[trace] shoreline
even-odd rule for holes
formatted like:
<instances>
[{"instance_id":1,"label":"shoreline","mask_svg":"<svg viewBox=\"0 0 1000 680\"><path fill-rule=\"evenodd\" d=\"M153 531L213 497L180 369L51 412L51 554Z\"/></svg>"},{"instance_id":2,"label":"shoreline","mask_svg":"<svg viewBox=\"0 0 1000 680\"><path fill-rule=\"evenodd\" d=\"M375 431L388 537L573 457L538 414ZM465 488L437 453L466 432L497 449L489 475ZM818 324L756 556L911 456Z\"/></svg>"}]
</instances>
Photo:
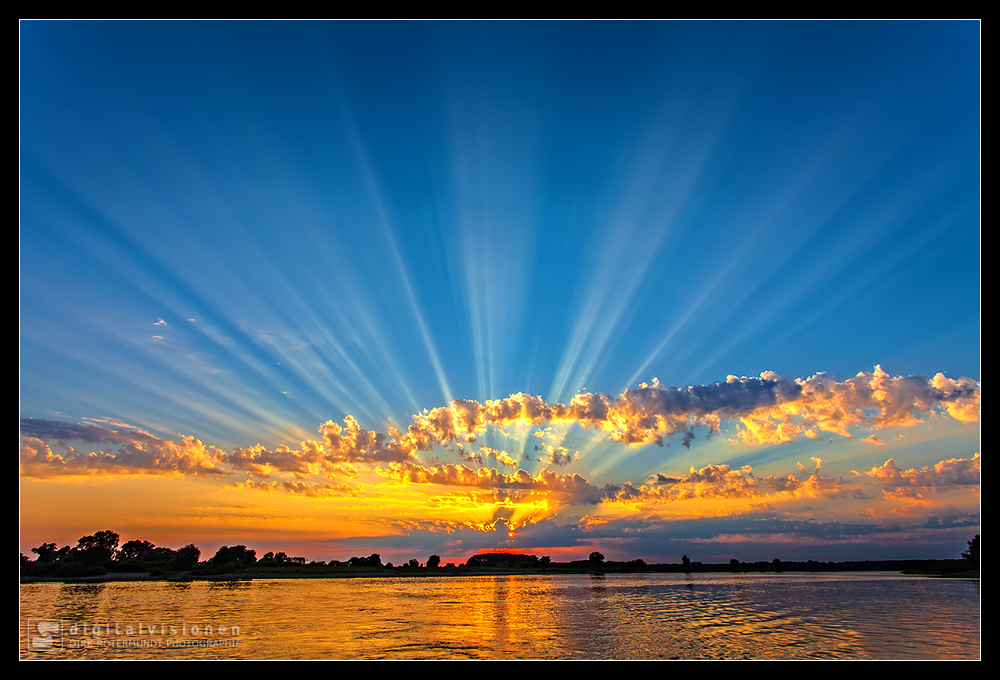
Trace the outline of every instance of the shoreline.
<instances>
[{"instance_id":1,"label":"shoreline","mask_svg":"<svg viewBox=\"0 0 1000 680\"><path fill-rule=\"evenodd\" d=\"M676 568L672 565L651 565L653 568L622 570L607 569L599 570L574 568L526 569L471 569L462 567L429 569L421 568L410 570L325 570L321 567L311 570L281 571L247 571L212 574L202 574L187 572L153 575L148 572L109 572L105 574L86 576L20 576L20 585L39 583L71 583L148 582L236 581L240 580L374 578L417 578L440 577L576 575L691 574L772 574L871 572L892 572L912 576L980 580L980 570L958 570L954 568L912 568L913 560L904 560L895 565L888 561L869 564L850 562L825 564L822 569L783 568L779 570L750 568L734 569L727 565L702 565L695 569Z\"/></svg>"}]
</instances>

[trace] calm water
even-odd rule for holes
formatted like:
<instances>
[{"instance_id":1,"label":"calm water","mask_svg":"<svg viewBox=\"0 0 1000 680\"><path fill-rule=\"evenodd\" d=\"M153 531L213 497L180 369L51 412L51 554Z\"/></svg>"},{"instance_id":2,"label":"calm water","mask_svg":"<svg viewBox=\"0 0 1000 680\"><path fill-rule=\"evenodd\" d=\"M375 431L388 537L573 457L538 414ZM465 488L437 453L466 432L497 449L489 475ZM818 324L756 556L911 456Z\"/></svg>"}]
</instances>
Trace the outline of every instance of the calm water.
<instances>
[{"instance_id":1,"label":"calm water","mask_svg":"<svg viewBox=\"0 0 1000 680\"><path fill-rule=\"evenodd\" d=\"M20 586L21 658L63 658L456 659L924 659L980 658L980 582L912 577L886 573L839 574L574 575L286 580L175 583L29 584Z\"/></svg>"}]
</instances>

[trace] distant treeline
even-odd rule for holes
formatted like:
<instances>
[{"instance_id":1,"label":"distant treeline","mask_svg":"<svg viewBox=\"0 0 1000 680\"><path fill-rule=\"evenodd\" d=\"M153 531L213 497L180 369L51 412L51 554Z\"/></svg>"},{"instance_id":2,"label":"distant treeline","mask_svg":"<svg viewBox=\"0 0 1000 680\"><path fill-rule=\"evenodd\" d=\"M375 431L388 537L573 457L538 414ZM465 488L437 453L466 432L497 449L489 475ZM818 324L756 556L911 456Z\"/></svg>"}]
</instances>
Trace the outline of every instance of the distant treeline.
<instances>
[{"instance_id":1,"label":"distant treeline","mask_svg":"<svg viewBox=\"0 0 1000 680\"><path fill-rule=\"evenodd\" d=\"M55 543L46 543L30 550L37 558L33 560L21 553L21 576L54 578L100 576L109 573L147 573L154 576L188 573L192 576L210 576L234 573L281 573L308 574L385 571L441 570L447 572L533 571L559 573L610 573L655 572L667 573L728 572L906 571L940 573L959 572L980 568L979 534L968 542L969 549L962 554L962 559L940 560L888 560L833 562L772 560L747 563L734 559L722 564L703 564L683 556L679 564L648 564L642 559L621 562L606 560L602 553L593 551L588 559L561 563L551 561L550 557L521 553L491 552L474 555L461 565L449 563L442 567L440 555L431 555L423 565L416 559L397 565L383 563L378 552L365 557L353 557L346 561L308 562L302 557L291 557L282 552L267 552L258 560L256 551L243 545L223 546L209 560L199 561L202 552L192 543L176 550L156 546L148 541L134 539L119 546L120 535L107 529L79 539L76 547L65 546L57 549Z\"/></svg>"}]
</instances>

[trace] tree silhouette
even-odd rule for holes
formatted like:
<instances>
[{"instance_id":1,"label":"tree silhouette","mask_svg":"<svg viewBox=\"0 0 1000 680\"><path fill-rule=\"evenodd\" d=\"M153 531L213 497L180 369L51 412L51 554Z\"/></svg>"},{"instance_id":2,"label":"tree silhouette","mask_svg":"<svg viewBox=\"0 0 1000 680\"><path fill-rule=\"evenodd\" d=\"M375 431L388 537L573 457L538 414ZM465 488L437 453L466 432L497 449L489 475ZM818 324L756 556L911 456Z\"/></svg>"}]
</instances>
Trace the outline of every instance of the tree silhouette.
<instances>
[{"instance_id":1,"label":"tree silhouette","mask_svg":"<svg viewBox=\"0 0 1000 680\"><path fill-rule=\"evenodd\" d=\"M116 561L133 560L142 560L147 559L148 555L153 551L155 547L153 543L143 540L134 540L126 542L122 545L116 556Z\"/></svg>"},{"instance_id":2,"label":"tree silhouette","mask_svg":"<svg viewBox=\"0 0 1000 680\"><path fill-rule=\"evenodd\" d=\"M208 562L214 565L234 564L240 566L252 566L257 562L255 550L249 550L243 545L239 545L231 547L222 546L217 552Z\"/></svg>"},{"instance_id":3,"label":"tree silhouette","mask_svg":"<svg viewBox=\"0 0 1000 680\"><path fill-rule=\"evenodd\" d=\"M379 554L375 553L366 558L364 557L353 557L347 562L348 566L371 567L381 567L382 565L381 559Z\"/></svg>"},{"instance_id":4,"label":"tree silhouette","mask_svg":"<svg viewBox=\"0 0 1000 680\"><path fill-rule=\"evenodd\" d=\"M200 551L193 543L176 550L171 564L174 568L184 570L190 569L197 565L200 555Z\"/></svg>"},{"instance_id":5,"label":"tree silhouette","mask_svg":"<svg viewBox=\"0 0 1000 680\"><path fill-rule=\"evenodd\" d=\"M605 556L601 553L597 551L595 551L590 554L589 558L590 566L593 568L598 568L602 566L605 560Z\"/></svg>"},{"instance_id":6,"label":"tree silhouette","mask_svg":"<svg viewBox=\"0 0 1000 680\"><path fill-rule=\"evenodd\" d=\"M37 562L42 564L56 562L61 557L69 551L69 547L65 546L62 550L56 551L56 543L45 543L40 546L30 550L37 555Z\"/></svg>"},{"instance_id":7,"label":"tree silhouette","mask_svg":"<svg viewBox=\"0 0 1000 680\"><path fill-rule=\"evenodd\" d=\"M426 563L427 568L432 568L430 569L439 568L441 559L439 555L431 555L428 559Z\"/></svg>"},{"instance_id":8,"label":"tree silhouette","mask_svg":"<svg viewBox=\"0 0 1000 680\"><path fill-rule=\"evenodd\" d=\"M965 560L976 568L979 568L981 559L980 552L980 534L977 534L972 540L967 542L968 549L962 553L962 556Z\"/></svg>"},{"instance_id":9,"label":"tree silhouette","mask_svg":"<svg viewBox=\"0 0 1000 680\"><path fill-rule=\"evenodd\" d=\"M74 552L87 561L99 562L110 561L118 548L120 535L109 530L96 532L92 535L81 537Z\"/></svg>"}]
</instances>

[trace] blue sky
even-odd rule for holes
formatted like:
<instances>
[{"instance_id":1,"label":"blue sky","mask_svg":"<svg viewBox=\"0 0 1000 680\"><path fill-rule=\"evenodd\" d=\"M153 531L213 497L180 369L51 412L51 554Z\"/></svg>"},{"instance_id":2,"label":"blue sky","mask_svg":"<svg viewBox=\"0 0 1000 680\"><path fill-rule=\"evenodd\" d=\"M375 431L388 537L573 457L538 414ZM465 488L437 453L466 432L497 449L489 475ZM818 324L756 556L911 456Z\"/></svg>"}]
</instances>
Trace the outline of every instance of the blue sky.
<instances>
[{"instance_id":1,"label":"blue sky","mask_svg":"<svg viewBox=\"0 0 1000 680\"><path fill-rule=\"evenodd\" d=\"M463 399L484 402L522 392L564 404L580 393L620 394L654 378L668 386L704 385L770 371L793 380L825 372L843 381L880 364L889 375L980 379L980 23L965 22L30 22L20 23L20 417L147 432L165 441L188 435L216 448L297 446L325 422L352 416L368 431L406 430L413 415ZM676 472L711 464L788 466L811 457L810 441L722 451L736 424L723 422L723 437L626 450L570 433L558 443L581 457L571 465L592 483L638 483L670 462ZM979 452L978 421L929 444L926 432L895 457L914 469ZM866 471L891 456L858 443L841 457ZM425 464L447 461L447 450L426 451Z\"/></svg>"}]
</instances>

